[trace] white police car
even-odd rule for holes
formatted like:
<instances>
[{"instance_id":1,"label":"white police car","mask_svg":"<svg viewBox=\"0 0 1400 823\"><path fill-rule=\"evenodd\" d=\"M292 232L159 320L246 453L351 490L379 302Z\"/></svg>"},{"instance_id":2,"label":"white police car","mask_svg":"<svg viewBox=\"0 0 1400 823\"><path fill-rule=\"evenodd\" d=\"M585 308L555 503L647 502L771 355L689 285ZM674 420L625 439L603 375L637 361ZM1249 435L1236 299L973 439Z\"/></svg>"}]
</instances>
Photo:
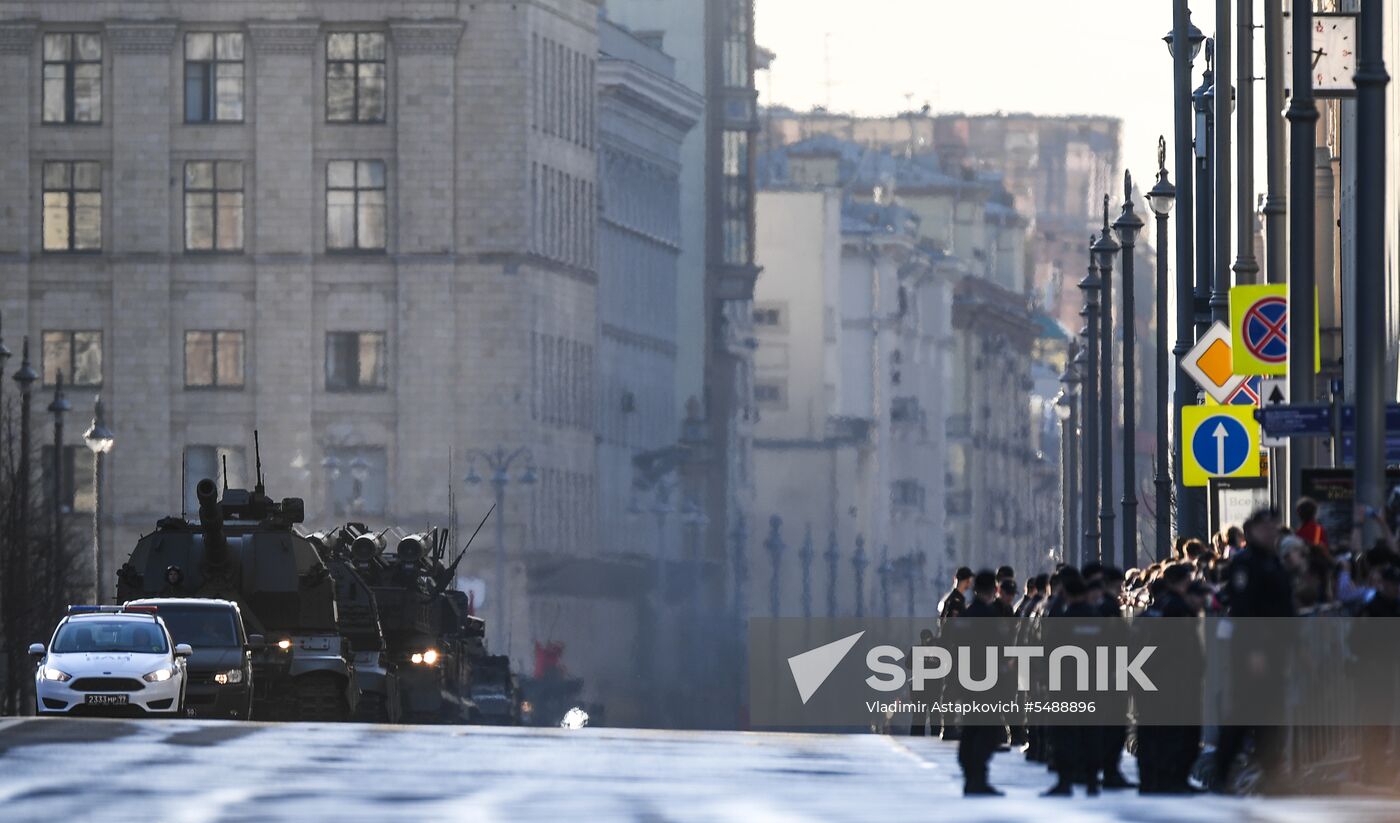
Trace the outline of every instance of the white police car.
<instances>
[{"instance_id":1,"label":"white police car","mask_svg":"<svg viewBox=\"0 0 1400 823\"><path fill-rule=\"evenodd\" d=\"M155 607L72 606L57 627L48 647L37 643L30 646L29 654L40 659L36 673L36 712L41 715L112 714L180 715L183 711L186 682L186 658L193 652L189 645L174 643Z\"/></svg>"}]
</instances>

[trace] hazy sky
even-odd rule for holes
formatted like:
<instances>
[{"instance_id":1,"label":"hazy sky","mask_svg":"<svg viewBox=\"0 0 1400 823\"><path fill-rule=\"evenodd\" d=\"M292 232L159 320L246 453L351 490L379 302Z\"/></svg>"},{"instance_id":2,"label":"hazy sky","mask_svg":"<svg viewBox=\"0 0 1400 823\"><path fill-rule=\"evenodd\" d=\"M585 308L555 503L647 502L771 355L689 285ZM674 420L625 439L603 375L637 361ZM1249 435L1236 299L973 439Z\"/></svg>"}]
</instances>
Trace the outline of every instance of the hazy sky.
<instances>
[{"instance_id":1,"label":"hazy sky","mask_svg":"<svg viewBox=\"0 0 1400 823\"><path fill-rule=\"evenodd\" d=\"M930 103L935 111L995 112L999 110L1054 114L1082 113L1115 116L1124 120L1124 157L1135 178L1149 188L1156 171L1156 135L1164 133L1172 144L1171 65L1162 37L1171 27L1170 0L776 0L757 0L757 41L778 55L769 77L758 76L762 99L804 110L815 104L858 114L888 114ZM1195 23L1209 34L1213 31L1214 4L1196 0Z\"/></svg>"}]
</instances>

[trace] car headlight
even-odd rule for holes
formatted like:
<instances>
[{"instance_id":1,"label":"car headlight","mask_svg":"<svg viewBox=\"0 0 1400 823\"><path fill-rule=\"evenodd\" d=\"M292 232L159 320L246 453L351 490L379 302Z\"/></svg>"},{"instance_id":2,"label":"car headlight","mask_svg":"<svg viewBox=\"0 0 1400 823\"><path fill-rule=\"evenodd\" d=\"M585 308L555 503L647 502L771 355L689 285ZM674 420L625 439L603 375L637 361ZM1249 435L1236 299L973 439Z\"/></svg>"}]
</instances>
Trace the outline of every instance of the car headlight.
<instances>
[{"instance_id":1,"label":"car headlight","mask_svg":"<svg viewBox=\"0 0 1400 823\"><path fill-rule=\"evenodd\" d=\"M278 641L276 645L281 651L289 651L292 646L292 640L284 638Z\"/></svg>"},{"instance_id":2,"label":"car headlight","mask_svg":"<svg viewBox=\"0 0 1400 823\"><path fill-rule=\"evenodd\" d=\"M243 682L243 671L240 669L233 669L225 672L217 673L214 677L215 682L220 685L237 684Z\"/></svg>"},{"instance_id":3,"label":"car headlight","mask_svg":"<svg viewBox=\"0 0 1400 823\"><path fill-rule=\"evenodd\" d=\"M146 682L155 683L164 682L168 680L176 674L177 670L173 666L159 669L142 676Z\"/></svg>"},{"instance_id":4,"label":"car headlight","mask_svg":"<svg viewBox=\"0 0 1400 823\"><path fill-rule=\"evenodd\" d=\"M427 665L435 665L439 658L439 653L434 649L428 649L423 654L423 662Z\"/></svg>"},{"instance_id":5,"label":"car headlight","mask_svg":"<svg viewBox=\"0 0 1400 823\"><path fill-rule=\"evenodd\" d=\"M65 682L70 681L72 676L50 665L45 665L40 668L40 673L43 679L52 681Z\"/></svg>"}]
</instances>

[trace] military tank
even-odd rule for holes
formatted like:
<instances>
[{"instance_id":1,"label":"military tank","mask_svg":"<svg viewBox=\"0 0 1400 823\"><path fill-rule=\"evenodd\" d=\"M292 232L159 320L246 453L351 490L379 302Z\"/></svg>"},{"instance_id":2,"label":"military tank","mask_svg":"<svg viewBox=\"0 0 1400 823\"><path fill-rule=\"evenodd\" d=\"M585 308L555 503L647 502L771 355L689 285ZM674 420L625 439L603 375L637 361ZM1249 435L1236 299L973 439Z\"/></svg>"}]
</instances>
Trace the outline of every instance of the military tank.
<instances>
[{"instance_id":1,"label":"military tank","mask_svg":"<svg viewBox=\"0 0 1400 823\"><path fill-rule=\"evenodd\" d=\"M160 519L154 532L142 536L116 576L119 602L148 597L190 597L226 599L238 603L251 634L262 634L267 641L263 648L253 650L253 714L256 719L343 721L354 717L359 696L351 641L342 634L337 614L337 583L313 543L294 529L304 518L304 502L297 497L274 501L265 493L259 456L256 487L252 490L223 488L222 498L213 479L198 480L199 523L189 523L183 516Z\"/></svg>"},{"instance_id":2,"label":"military tank","mask_svg":"<svg viewBox=\"0 0 1400 823\"><path fill-rule=\"evenodd\" d=\"M519 717L518 700L507 657L489 655L485 641L485 622L471 614L470 602L465 593L452 589L456 568L466 550L451 563L446 563L449 539L446 529L434 528L412 534L393 528L375 534L360 524L351 523L337 530L350 541L354 569L370 587L378 605L389 661L397 668L402 717L406 722L432 723L511 722Z\"/></svg>"},{"instance_id":3,"label":"military tank","mask_svg":"<svg viewBox=\"0 0 1400 823\"><path fill-rule=\"evenodd\" d=\"M398 686L398 667L390 658L380 620L378 604L374 592L354 566L351 549L355 535L367 531L362 524L354 524L358 530L351 534L344 526L325 533L312 533L309 538L328 567L335 582L340 633L349 639L353 650L355 678L360 694L355 720L378 723L398 723L400 718L401 708Z\"/></svg>"}]
</instances>

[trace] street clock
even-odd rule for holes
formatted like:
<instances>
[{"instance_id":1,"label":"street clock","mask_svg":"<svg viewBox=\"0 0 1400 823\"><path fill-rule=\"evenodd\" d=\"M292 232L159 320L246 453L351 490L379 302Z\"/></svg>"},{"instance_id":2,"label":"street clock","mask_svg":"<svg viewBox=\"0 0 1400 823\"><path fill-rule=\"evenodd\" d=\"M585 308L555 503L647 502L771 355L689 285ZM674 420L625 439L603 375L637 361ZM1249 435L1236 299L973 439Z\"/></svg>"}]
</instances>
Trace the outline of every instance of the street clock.
<instances>
[{"instance_id":1,"label":"street clock","mask_svg":"<svg viewBox=\"0 0 1400 823\"><path fill-rule=\"evenodd\" d=\"M1313 19L1310 62L1314 95L1320 98L1349 97L1354 96L1356 89L1354 78L1357 60L1357 15L1353 13L1314 13ZM1291 24L1284 27L1285 53L1284 65L1286 93L1291 95L1291 83L1293 76L1293 58Z\"/></svg>"}]
</instances>

